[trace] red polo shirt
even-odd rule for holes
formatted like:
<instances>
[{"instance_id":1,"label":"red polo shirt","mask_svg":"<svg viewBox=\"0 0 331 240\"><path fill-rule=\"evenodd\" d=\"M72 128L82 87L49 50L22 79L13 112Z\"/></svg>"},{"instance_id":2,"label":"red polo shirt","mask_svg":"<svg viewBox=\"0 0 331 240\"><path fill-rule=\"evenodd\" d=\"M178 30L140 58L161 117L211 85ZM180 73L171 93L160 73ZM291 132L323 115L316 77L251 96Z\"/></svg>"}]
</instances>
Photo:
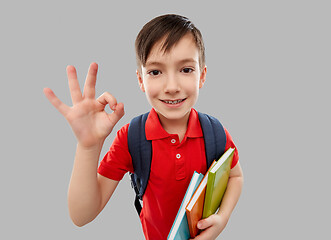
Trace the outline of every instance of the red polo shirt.
<instances>
[{"instance_id":1,"label":"red polo shirt","mask_svg":"<svg viewBox=\"0 0 331 240\"><path fill-rule=\"evenodd\" d=\"M187 131L182 142L179 142L179 138L177 134L168 134L162 127L156 111L152 109L146 122L146 136L148 140L152 140L153 155L152 159L150 176L146 190L143 199L143 207L140 217L145 237L150 240L161 239L166 239L173 223L194 171L205 174L206 170L206 161L203 135L202 131L196 110L192 109L189 119ZM129 123L119 130L110 149L101 162L98 171L102 175L111 179L119 181L128 171L133 172L132 160L128 150L127 135ZM231 137L225 129L227 137L226 150L230 147L235 147ZM238 161L238 152L236 148L233 160L232 167L234 167Z\"/></svg>"}]
</instances>

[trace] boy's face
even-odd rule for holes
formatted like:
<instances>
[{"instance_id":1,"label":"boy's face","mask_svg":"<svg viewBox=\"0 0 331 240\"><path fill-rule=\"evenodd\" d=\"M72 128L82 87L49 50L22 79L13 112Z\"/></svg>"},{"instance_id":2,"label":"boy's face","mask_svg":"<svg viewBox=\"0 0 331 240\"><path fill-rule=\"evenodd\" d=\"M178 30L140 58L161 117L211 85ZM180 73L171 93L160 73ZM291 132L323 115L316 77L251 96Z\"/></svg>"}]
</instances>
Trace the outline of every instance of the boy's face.
<instances>
[{"instance_id":1,"label":"boy's face","mask_svg":"<svg viewBox=\"0 0 331 240\"><path fill-rule=\"evenodd\" d=\"M165 52L161 49L163 44L164 39L156 43L153 47L149 55L145 66L142 66L141 71L137 71L138 80L142 91L146 93L146 96L149 102L159 115L161 122L172 120L188 120L189 114L191 109L198 99L199 90L205 82L206 71L206 67L204 67L201 73L199 66L199 52L191 33L184 35L168 52Z\"/></svg>"}]
</instances>

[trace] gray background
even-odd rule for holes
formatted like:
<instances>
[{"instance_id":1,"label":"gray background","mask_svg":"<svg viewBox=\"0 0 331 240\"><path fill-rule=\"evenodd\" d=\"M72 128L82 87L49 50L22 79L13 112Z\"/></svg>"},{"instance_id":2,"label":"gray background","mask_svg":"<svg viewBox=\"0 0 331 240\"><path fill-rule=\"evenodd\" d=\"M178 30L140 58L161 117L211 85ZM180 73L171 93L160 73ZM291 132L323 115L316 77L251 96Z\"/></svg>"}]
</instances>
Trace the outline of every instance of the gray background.
<instances>
[{"instance_id":1,"label":"gray background","mask_svg":"<svg viewBox=\"0 0 331 240\"><path fill-rule=\"evenodd\" d=\"M143 239L141 228L132 203L133 195L127 175L120 183L113 198L95 221L82 228L74 227L68 215L66 194L72 167L76 142L69 126L64 119L50 104L41 92L44 87L51 87L61 100L71 105L65 69L68 64L77 66L79 81L83 84L89 64L95 60L99 65L97 95L108 90L125 104L126 113L106 142L101 156L105 154L117 130L134 116L150 109L144 95L139 89L135 74L134 40L141 27L153 17L167 13L178 13L189 17L202 32L205 40L208 71L206 84L201 91L197 109L218 117L230 132L240 151L240 160L245 176L245 183L241 198L221 239L326 239L330 237L330 192L329 188L330 146L330 66L331 60L330 1L283 0L269 1L192 1L0 1L0 13L1 125L1 166L0 170L1 198L0 210L1 222L0 239L98 239Z\"/></svg>"}]
</instances>

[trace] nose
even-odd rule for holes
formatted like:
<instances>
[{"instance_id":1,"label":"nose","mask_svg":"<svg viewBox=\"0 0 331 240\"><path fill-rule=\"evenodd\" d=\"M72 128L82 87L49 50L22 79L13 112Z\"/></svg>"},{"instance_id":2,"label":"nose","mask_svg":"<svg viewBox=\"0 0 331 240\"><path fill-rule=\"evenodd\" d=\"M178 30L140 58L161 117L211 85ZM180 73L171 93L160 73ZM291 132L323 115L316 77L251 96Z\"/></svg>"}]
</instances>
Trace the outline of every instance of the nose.
<instances>
[{"instance_id":1,"label":"nose","mask_svg":"<svg viewBox=\"0 0 331 240\"><path fill-rule=\"evenodd\" d=\"M169 74L165 82L165 86L164 91L167 93L176 93L180 91L180 85L179 78L174 75L176 74Z\"/></svg>"}]
</instances>

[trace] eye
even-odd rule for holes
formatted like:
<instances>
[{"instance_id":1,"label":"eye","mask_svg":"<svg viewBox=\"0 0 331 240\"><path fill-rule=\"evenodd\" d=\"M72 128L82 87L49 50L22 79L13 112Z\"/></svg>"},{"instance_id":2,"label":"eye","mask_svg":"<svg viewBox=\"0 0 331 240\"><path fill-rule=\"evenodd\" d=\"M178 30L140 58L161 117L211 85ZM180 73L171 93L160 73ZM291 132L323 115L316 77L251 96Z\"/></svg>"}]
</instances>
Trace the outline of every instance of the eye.
<instances>
[{"instance_id":1,"label":"eye","mask_svg":"<svg viewBox=\"0 0 331 240\"><path fill-rule=\"evenodd\" d=\"M194 71L192 68L183 68L181 71L184 73L190 73Z\"/></svg>"},{"instance_id":2,"label":"eye","mask_svg":"<svg viewBox=\"0 0 331 240\"><path fill-rule=\"evenodd\" d=\"M148 74L154 76L160 75L162 73L158 70L151 70L153 71L149 71Z\"/></svg>"}]
</instances>

